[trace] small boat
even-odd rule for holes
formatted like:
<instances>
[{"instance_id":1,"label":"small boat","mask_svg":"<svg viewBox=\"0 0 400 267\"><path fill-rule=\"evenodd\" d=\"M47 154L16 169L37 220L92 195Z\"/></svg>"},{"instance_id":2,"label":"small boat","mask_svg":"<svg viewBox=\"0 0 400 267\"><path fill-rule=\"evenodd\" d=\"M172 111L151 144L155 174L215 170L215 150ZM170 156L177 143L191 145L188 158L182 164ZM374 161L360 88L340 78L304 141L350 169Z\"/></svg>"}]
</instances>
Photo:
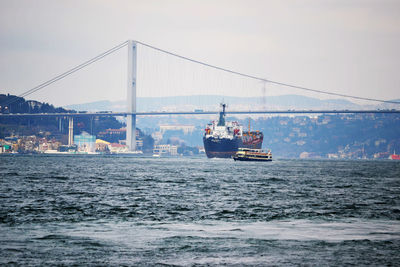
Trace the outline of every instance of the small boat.
<instances>
[{"instance_id":1,"label":"small boat","mask_svg":"<svg viewBox=\"0 0 400 267\"><path fill-rule=\"evenodd\" d=\"M398 154L396 154L395 150L394 153L389 156L389 159L394 160L400 160L400 155Z\"/></svg>"},{"instance_id":2,"label":"small boat","mask_svg":"<svg viewBox=\"0 0 400 267\"><path fill-rule=\"evenodd\" d=\"M237 160L242 161L272 161L272 155L271 151L265 152L264 150L260 149L259 149L239 148L237 152L232 156L235 161Z\"/></svg>"}]
</instances>

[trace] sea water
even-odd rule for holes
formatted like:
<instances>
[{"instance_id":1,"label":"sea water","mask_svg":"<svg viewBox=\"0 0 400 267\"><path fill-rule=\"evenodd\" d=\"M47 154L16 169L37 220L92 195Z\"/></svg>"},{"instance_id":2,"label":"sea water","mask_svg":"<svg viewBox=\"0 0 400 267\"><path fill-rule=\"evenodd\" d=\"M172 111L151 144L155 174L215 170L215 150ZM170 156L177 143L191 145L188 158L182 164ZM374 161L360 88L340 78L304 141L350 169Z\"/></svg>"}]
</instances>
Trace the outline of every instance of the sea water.
<instances>
[{"instance_id":1,"label":"sea water","mask_svg":"<svg viewBox=\"0 0 400 267\"><path fill-rule=\"evenodd\" d=\"M113 156L29 155L0 156L0 265L124 265L131 266L154 265L188 266L195 265L259 266L272 265L398 265L400 261L400 161L276 160L272 162L236 162L230 159L184 158L145 158Z\"/></svg>"}]
</instances>

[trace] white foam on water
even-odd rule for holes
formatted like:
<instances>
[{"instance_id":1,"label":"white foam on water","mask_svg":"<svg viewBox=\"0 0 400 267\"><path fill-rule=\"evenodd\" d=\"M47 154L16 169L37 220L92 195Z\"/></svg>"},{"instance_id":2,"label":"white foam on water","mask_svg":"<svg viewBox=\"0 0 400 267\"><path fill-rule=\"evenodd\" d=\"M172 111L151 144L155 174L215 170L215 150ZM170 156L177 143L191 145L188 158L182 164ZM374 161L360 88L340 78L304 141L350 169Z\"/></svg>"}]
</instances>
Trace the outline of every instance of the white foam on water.
<instances>
[{"instance_id":1,"label":"white foam on water","mask_svg":"<svg viewBox=\"0 0 400 267\"><path fill-rule=\"evenodd\" d=\"M236 265L247 264L252 265L269 264L274 265L281 261L279 249L276 255L268 253L240 254L242 250L249 252L254 250L254 246L263 246L261 242L267 241L290 242L294 241L307 242L317 241L334 242L365 240L375 241L400 240L400 222L393 220L367 220L355 219L353 220L327 221L295 220L283 220L264 222L238 222L204 221L187 223L181 222L162 223L152 222L118 222L102 221L79 223L53 223L45 225L29 225L21 226L5 231L0 226L0 232L5 233L4 240L19 241L12 246L18 248L22 242L33 241L37 244L43 237L55 235L58 239L72 240L72 244L78 240L91 240L117 250L134 253L146 251L160 256L156 253L176 253L179 257L167 257L160 259L154 258L158 263L185 265L190 264L218 264ZM202 247L210 246L210 251L201 252ZM143 255L133 259L140 261L142 260ZM15 240L15 236L21 236L21 240Z\"/></svg>"},{"instance_id":2,"label":"white foam on water","mask_svg":"<svg viewBox=\"0 0 400 267\"><path fill-rule=\"evenodd\" d=\"M349 240L387 240L400 239L400 222L391 220L370 220L366 221L358 220L336 221L332 222L322 221L298 220L287 220L283 221L255 222L236 222L204 221L196 223L166 223L144 222L140 223L132 222L119 222L115 223L109 222L77 224L73 227L64 228L60 225L54 227L54 232L65 235L87 237L134 247L141 246L166 238L179 237L220 238L254 239L267 240L327 241L330 242L339 242Z\"/></svg>"},{"instance_id":3,"label":"white foam on water","mask_svg":"<svg viewBox=\"0 0 400 267\"><path fill-rule=\"evenodd\" d=\"M361 240L365 239L372 240L400 239L400 223L397 221L362 221L358 220L343 222L318 222L306 220L293 220L291 221L276 221L264 222L242 223L216 222L210 222L206 224L165 224L161 225L177 235L184 235L204 237L221 237L250 238L268 240L297 240L302 241L313 240L332 241Z\"/></svg>"}]
</instances>

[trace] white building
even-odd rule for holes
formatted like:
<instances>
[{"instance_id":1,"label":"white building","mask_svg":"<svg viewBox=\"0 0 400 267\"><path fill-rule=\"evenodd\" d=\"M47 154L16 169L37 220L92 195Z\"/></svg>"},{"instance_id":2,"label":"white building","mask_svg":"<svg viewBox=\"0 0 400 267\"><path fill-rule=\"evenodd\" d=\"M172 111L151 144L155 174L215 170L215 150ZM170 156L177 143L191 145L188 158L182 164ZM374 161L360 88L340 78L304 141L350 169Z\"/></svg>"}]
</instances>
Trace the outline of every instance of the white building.
<instances>
[{"instance_id":1,"label":"white building","mask_svg":"<svg viewBox=\"0 0 400 267\"><path fill-rule=\"evenodd\" d=\"M160 130L162 134L166 131L171 130L175 131L176 130L181 130L185 133L184 134L192 133L195 129L195 126L193 125L160 125Z\"/></svg>"},{"instance_id":2,"label":"white building","mask_svg":"<svg viewBox=\"0 0 400 267\"><path fill-rule=\"evenodd\" d=\"M176 145L172 145L168 144L166 145L155 145L153 149L153 154L156 155L160 156L165 155L174 156L178 155L177 150L178 147Z\"/></svg>"}]
</instances>

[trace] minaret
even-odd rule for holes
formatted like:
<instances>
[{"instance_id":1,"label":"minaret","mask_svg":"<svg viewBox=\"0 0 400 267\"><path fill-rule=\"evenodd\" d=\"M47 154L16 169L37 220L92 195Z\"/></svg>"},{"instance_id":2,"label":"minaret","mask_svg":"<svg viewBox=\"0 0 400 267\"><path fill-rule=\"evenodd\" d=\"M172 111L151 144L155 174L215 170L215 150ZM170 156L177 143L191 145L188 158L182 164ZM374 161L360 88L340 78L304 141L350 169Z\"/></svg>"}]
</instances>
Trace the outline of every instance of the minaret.
<instances>
[{"instance_id":1,"label":"minaret","mask_svg":"<svg viewBox=\"0 0 400 267\"><path fill-rule=\"evenodd\" d=\"M128 66L127 81L128 79L127 88L127 113L136 113L136 88L137 68L137 63L136 65L137 57L137 43L132 40L128 40ZM136 150L136 114L127 115L126 138L126 144L131 152Z\"/></svg>"},{"instance_id":2,"label":"minaret","mask_svg":"<svg viewBox=\"0 0 400 267\"><path fill-rule=\"evenodd\" d=\"M68 142L68 146L74 145L73 144L73 117L69 117L69 127Z\"/></svg>"}]
</instances>

